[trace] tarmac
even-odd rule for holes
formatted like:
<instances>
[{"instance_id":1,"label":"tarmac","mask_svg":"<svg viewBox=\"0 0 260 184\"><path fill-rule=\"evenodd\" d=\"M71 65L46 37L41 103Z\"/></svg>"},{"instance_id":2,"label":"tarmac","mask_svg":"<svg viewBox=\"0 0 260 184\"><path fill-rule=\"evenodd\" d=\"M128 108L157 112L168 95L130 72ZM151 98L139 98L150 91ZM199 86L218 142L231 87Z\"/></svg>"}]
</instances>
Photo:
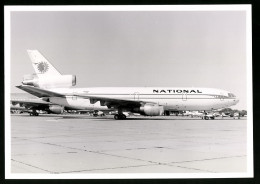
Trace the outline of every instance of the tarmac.
<instances>
[{"instance_id":1,"label":"tarmac","mask_svg":"<svg viewBox=\"0 0 260 184\"><path fill-rule=\"evenodd\" d=\"M53 173L57 174L72 173L234 173L247 172L247 122L246 118L236 119L229 118L210 120L203 120L199 118L194 118L174 116L160 117L151 117L133 116L129 117L125 120L114 120L113 116L109 115L104 117L95 117L84 115L52 115L42 114L36 117L25 114L16 114L11 116L11 173Z\"/></svg>"}]
</instances>

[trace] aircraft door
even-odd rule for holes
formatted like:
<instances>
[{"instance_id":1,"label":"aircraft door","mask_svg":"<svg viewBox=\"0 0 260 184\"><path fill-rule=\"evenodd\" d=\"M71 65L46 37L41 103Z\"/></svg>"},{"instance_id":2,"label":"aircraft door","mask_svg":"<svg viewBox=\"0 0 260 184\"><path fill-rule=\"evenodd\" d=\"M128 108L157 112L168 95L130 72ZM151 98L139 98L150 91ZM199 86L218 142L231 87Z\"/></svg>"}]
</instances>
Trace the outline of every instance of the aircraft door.
<instances>
[{"instance_id":1,"label":"aircraft door","mask_svg":"<svg viewBox=\"0 0 260 184\"><path fill-rule=\"evenodd\" d=\"M183 94L182 95L182 99L183 101L187 101L187 94L185 93Z\"/></svg>"},{"instance_id":2,"label":"aircraft door","mask_svg":"<svg viewBox=\"0 0 260 184\"><path fill-rule=\"evenodd\" d=\"M139 101L139 92L136 92L133 94L134 98L135 101Z\"/></svg>"},{"instance_id":3,"label":"aircraft door","mask_svg":"<svg viewBox=\"0 0 260 184\"><path fill-rule=\"evenodd\" d=\"M224 96L222 92L220 95L220 101L223 101L224 100Z\"/></svg>"},{"instance_id":4,"label":"aircraft door","mask_svg":"<svg viewBox=\"0 0 260 184\"><path fill-rule=\"evenodd\" d=\"M73 92L72 99L73 100L77 100L76 92Z\"/></svg>"}]
</instances>

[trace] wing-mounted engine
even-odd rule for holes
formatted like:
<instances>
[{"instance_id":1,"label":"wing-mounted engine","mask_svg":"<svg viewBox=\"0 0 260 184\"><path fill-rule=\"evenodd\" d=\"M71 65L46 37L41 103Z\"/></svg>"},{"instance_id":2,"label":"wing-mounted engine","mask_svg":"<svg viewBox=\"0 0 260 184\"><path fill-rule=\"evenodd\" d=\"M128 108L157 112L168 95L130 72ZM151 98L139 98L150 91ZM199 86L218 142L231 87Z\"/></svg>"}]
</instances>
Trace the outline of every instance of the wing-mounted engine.
<instances>
[{"instance_id":1,"label":"wing-mounted engine","mask_svg":"<svg viewBox=\"0 0 260 184\"><path fill-rule=\"evenodd\" d=\"M51 76L41 76L40 78L35 74L31 74L33 75L25 75L23 81L21 82L25 85L28 85L36 87L45 88L52 88L67 87L71 87L76 85L76 76L74 75L69 75Z\"/></svg>"},{"instance_id":2,"label":"wing-mounted engine","mask_svg":"<svg viewBox=\"0 0 260 184\"><path fill-rule=\"evenodd\" d=\"M50 112L51 112L55 114L62 114L64 111L64 107L59 105L50 105L49 108Z\"/></svg>"},{"instance_id":3,"label":"wing-mounted engine","mask_svg":"<svg viewBox=\"0 0 260 184\"><path fill-rule=\"evenodd\" d=\"M156 104L145 104L141 106L142 107L136 108L134 110L134 112L141 113L139 114L150 116L159 116L163 115L164 111L164 110L163 106L160 106Z\"/></svg>"}]
</instances>

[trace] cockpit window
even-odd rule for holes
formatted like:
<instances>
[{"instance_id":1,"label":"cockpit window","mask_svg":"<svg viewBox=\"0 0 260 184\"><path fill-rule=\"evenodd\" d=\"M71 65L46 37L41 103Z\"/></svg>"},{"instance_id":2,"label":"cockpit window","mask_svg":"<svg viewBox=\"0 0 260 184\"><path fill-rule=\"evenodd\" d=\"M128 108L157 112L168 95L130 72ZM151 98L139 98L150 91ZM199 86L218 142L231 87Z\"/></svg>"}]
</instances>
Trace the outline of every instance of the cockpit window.
<instances>
[{"instance_id":1,"label":"cockpit window","mask_svg":"<svg viewBox=\"0 0 260 184\"><path fill-rule=\"evenodd\" d=\"M228 97L235 97L235 95L231 93L228 93Z\"/></svg>"}]
</instances>

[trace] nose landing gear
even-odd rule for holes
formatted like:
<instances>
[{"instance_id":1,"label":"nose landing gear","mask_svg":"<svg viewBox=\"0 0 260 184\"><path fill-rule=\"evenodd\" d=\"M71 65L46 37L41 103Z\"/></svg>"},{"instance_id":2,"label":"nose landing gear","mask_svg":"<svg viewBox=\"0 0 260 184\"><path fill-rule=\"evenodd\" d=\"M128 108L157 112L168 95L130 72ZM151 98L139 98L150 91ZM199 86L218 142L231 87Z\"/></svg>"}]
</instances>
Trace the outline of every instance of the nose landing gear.
<instances>
[{"instance_id":1,"label":"nose landing gear","mask_svg":"<svg viewBox=\"0 0 260 184\"><path fill-rule=\"evenodd\" d=\"M212 120L216 119L215 118L215 116L211 114L209 114L204 111L204 115L203 113L202 119L207 120L211 119Z\"/></svg>"},{"instance_id":2,"label":"nose landing gear","mask_svg":"<svg viewBox=\"0 0 260 184\"><path fill-rule=\"evenodd\" d=\"M31 117L32 116L38 116L40 114L36 112L38 111L34 110L32 110L34 111L29 113Z\"/></svg>"},{"instance_id":3,"label":"nose landing gear","mask_svg":"<svg viewBox=\"0 0 260 184\"><path fill-rule=\"evenodd\" d=\"M124 114L123 113L123 108L124 107L120 106L118 108L118 114L115 114L114 117L115 120L122 120L126 119L126 115Z\"/></svg>"}]
</instances>

